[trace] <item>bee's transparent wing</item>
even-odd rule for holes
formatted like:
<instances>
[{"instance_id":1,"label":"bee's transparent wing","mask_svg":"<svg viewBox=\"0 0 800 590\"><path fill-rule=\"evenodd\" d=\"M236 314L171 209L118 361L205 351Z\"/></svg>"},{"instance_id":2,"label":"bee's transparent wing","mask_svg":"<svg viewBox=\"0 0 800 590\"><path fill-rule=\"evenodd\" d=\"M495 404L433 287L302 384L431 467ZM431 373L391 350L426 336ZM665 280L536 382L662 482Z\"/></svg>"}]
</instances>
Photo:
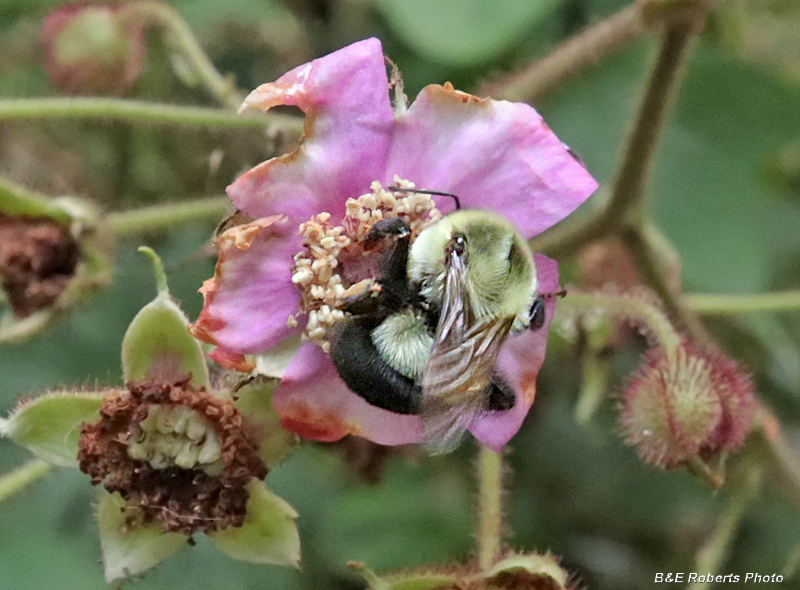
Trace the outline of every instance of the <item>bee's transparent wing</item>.
<instances>
[{"instance_id":1,"label":"bee's transparent wing","mask_svg":"<svg viewBox=\"0 0 800 590\"><path fill-rule=\"evenodd\" d=\"M479 321L475 318L463 280L464 267L461 259L453 258L446 276L442 310L430 357L423 375L421 408L422 430L422 443L431 454L438 454L448 452L457 446L463 433L471 424L476 415L486 407L487 392L500 348L512 325L514 318L501 318Z\"/></svg>"}]
</instances>

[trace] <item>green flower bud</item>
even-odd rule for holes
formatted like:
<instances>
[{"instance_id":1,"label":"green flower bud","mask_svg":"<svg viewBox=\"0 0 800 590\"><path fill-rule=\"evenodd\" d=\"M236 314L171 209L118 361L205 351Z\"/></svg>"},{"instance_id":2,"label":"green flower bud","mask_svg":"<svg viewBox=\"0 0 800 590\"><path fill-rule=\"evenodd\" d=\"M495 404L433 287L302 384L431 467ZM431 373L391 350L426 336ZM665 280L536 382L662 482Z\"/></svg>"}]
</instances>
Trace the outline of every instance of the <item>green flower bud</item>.
<instances>
[{"instance_id":1,"label":"green flower bud","mask_svg":"<svg viewBox=\"0 0 800 590\"><path fill-rule=\"evenodd\" d=\"M54 85L69 93L111 95L124 93L135 81L141 70L145 48L141 24L127 21L124 17L124 4L111 5L76 3L60 7L50 13L43 24L41 35L44 48L45 64L49 76Z\"/></svg>"},{"instance_id":2,"label":"green flower bud","mask_svg":"<svg viewBox=\"0 0 800 590\"><path fill-rule=\"evenodd\" d=\"M737 449L742 443L748 431L755 406L753 383L739 365L718 352L698 351L684 341L670 354L662 347L651 349L638 373L631 381L623 398L621 422L626 434L626 441L635 447L644 460L660 467L669 468L706 461Z\"/></svg>"}]
</instances>

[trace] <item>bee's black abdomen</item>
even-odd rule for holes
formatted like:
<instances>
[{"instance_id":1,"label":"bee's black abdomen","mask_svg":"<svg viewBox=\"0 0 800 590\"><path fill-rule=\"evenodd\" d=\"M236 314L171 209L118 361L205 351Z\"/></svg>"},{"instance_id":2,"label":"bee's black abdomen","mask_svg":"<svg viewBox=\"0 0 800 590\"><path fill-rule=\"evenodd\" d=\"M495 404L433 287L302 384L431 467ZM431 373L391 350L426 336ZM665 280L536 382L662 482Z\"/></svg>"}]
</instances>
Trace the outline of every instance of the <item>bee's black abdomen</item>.
<instances>
[{"instance_id":1,"label":"bee's black abdomen","mask_svg":"<svg viewBox=\"0 0 800 590\"><path fill-rule=\"evenodd\" d=\"M419 414L422 392L420 386L388 365L380 355L371 338L371 332L379 322L375 317L357 317L337 322L331 336L331 359L339 375L349 388L372 405L400 414Z\"/></svg>"}]
</instances>

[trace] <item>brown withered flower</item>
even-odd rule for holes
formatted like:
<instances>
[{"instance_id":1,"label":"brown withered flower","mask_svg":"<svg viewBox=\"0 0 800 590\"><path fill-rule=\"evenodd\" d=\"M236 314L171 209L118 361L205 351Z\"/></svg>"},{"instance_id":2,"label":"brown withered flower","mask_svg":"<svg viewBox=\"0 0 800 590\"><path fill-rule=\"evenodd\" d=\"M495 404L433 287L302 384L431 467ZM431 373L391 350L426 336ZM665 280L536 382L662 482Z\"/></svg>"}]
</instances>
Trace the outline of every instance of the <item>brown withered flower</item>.
<instances>
[{"instance_id":1,"label":"brown withered flower","mask_svg":"<svg viewBox=\"0 0 800 590\"><path fill-rule=\"evenodd\" d=\"M51 219L22 218L0 214L0 274L2 285L15 316L26 317L37 311L51 306L63 292L73 275L78 263L80 250L77 241L70 233L69 229Z\"/></svg>"},{"instance_id":2,"label":"brown withered flower","mask_svg":"<svg viewBox=\"0 0 800 590\"><path fill-rule=\"evenodd\" d=\"M20 403L7 419L0 418L0 434L26 447L41 458L56 465L77 466L99 487L96 514L106 580L113 584L146 571L190 543L195 534L205 534L224 554L239 560L297 567L300 557L299 535L293 520L298 516L289 504L270 491L263 480L268 469L290 452L297 438L281 428L270 402L275 379L253 379L234 390L211 387L204 351L187 330L188 320L169 294L161 261L152 250L142 249L153 259L159 295L139 312L129 326L122 343L123 377L128 386L100 391L55 391Z\"/></svg>"},{"instance_id":3,"label":"brown withered flower","mask_svg":"<svg viewBox=\"0 0 800 590\"><path fill-rule=\"evenodd\" d=\"M164 532L179 532L189 535L200 532L207 533L243 524L249 495L247 485L252 478L264 479L268 469L257 454L258 445L245 435L242 416L232 400L218 397L204 390L194 391L188 384L188 380L172 384L153 382L129 385L127 390L105 397L100 411L101 417L96 423L82 425L78 458L81 470L91 476L93 484L101 484L110 492L117 492L127 501L138 508L144 522L157 521Z\"/></svg>"}]
</instances>

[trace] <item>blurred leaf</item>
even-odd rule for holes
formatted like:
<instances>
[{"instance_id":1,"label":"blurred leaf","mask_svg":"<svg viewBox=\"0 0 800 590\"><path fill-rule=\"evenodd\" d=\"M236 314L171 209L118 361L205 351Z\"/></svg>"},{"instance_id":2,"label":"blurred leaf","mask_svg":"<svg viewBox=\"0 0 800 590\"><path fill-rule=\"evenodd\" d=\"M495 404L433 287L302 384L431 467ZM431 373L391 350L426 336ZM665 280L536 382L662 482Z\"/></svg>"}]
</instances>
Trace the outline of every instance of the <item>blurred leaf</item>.
<instances>
[{"instance_id":1,"label":"blurred leaf","mask_svg":"<svg viewBox=\"0 0 800 590\"><path fill-rule=\"evenodd\" d=\"M419 53L432 60L451 65L465 66L479 64L512 47L530 27L550 16L561 0L508 0L501 2L489 0L378 0L375 5L385 17L394 31Z\"/></svg>"},{"instance_id":2,"label":"blurred leaf","mask_svg":"<svg viewBox=\"0 0 800 590\"><path fill-rule=\"evenodd\" d=\"M429 461L426 469L394 462L380 486L353 486L346 495L341 496L324 521L322 535L332 562L342 564L352 560L364 561L380 571L411 564L443 562L463 556L471 544L470 532L471 526L469 484L453 466L443 459Z\"/></svg>"}]
</instances>

